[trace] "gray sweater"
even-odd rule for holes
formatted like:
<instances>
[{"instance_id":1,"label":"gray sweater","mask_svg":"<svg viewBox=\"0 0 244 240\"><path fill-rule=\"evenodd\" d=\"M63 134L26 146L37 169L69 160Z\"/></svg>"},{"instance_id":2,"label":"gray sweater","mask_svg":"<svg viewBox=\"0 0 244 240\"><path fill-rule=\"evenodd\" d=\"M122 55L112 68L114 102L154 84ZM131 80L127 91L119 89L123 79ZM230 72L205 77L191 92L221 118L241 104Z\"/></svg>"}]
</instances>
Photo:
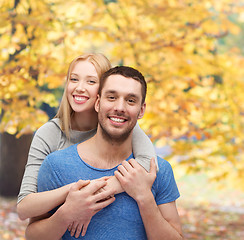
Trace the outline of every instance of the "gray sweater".
<instances>
[{"instance_id":1,"label":"gray sweater","mask_svg":"<svg viewBox=\"0 0 244 240\"><path fill-rule=\"evenodd\" d=\"M42 163L46 156L52 152L66 148L76 143L82 142L90 138L95 135L96 129L85 132L70 130L70 139L68 139L64 133L60 128L59 119L56 118L51 120L38 129L34 136L31 144L27 162L20 190L18 197L18 203L26 196L31 193L37 193L37 179L39 170ZM155 151L153 145L150 140L137 124L133 131L133 138L132 143L133 151L135 158L139 164L149 171L150 167L150 158L156 156Z\"/></svg>"}]
</instances>

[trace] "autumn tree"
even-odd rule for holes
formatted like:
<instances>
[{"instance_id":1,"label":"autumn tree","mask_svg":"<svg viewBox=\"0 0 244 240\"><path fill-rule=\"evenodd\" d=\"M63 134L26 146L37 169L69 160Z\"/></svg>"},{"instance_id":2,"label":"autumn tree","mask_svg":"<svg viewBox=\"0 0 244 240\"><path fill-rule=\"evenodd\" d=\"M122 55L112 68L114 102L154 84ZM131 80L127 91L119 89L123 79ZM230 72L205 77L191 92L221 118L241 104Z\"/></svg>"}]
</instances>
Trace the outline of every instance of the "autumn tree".
<instances>
[{"instance_id":1,"label":"autumn tree","mask_svg":"<svg viewBox=\"0 0 244 240\"><path fill-rule=\"evenodd\" d=\"M243 132L244 124L243 114L244 108L242 91L244 87L244 60L235 46L228 52L219 52L219 40L227 36L239 34L240 28L230 20L230 16L240 17L243 10L243 3L230 1L154 1L134 1L132 5L131 1L118 1L105 5L105 11L106 15L100 19L99 23L107 26L106 33L108 40L113 43L111 51L114 57L119 56L119 60L124 64L134 66L142 71L147 77L149 88L147 111L142 121L144 127L158 146L170 145L172 151L171 155L166 158L185 167L187 171L206 170L211 178L217 180L228 177L234 180L236 186L242 186L244 170L244 150L243 146L244 138Z\"/></svg>"},{"instance_id":2,"label":"autumn tree","mask_svg":"<svg viewBox=\"0 0 244 240\"><path fill-rule=\"evenodd\" d=\"M171 146L172 153L166 158L174 163L185 167L186 171L206 170L210 177L216 180L227 177L238 185L244 180L243 128L244 98L242 92L244 88L244 60L238 48L234 46L228 50L219 47L219 42L232 34L236 36L240 33L240 27L231 21L232 17L243 22L243 5L242 1L188 0L163 0L107 1L103 0L89 1L71 1L58 0L32 1L22 0L6 3L2 0L0 33L1 57L1 95L2 113L1 130L14 134L21 134L35 129L47 120L46 114L39 109L42 101L52 105L58 104L52 93L42 91L47 88L51 89L61 85L70 59L86 51L97 51L105 53L111 60L113 64L121 64L133 66L142 71L146 77L149 89L146 115L140 122L157 146Z\"/></svg>"},{"instance_id":3,"label":"autumn tree","mask_svg":"<svg viewBox=\"0 0 244 240\"><path fill-rule=\"evenodd\" d=\"M64 33L60 30L63 24L55 17L55 13L52 10L52 4L42 1L26 1L16 0L14 1L0 1L1 5L0 44L1 48L0 63L0 108L1 120L0 129L2 133L1 137L0 166L0 194L7 195L14 195L18 193L19 187L27 157L29 145L32 137L31 133L48 120L47 114L40 108L44 102L52 106L57 106L58 102L50 91L60 85L63 79L65 64L62 63L63 55L57 55L61 45ZM26 135L16 140L15 137L19 138L22 134Z\"/></svg>"},{"instance_id":4,"label":"autumn tree","mask_svg":"<svg viewBox=\"0 0 244 240\"><path fill-rule=\"evenodd\" d=\"M31 137L33 132L48 120L48 116L42 109L43 103L47 104L52 107L58 107L58 100L54 90L63 85L69 62L75 57L83 53L86 49L90 48L91 37L89 32L84 36L84 31L86 31L86 24L91 21L94 12L97 7L96 3L87 5L77 1L72 4L68 1L63 1L42 0L44 1L14 0L8 1L0 0L0 15L1 19L0 28L0 45L1 49L0 60L0 115L1 119L0 128L1 135L0 136L1 145L0 152L0 194L5 191L12 195L12 192L17 193L27 156L27 148L20 146L26 144L29 146ZM93 43L92 48L96 48L96 42L101 42L101 38ZM19 137L30 134L28 139ZM9 181L15 182L12 185Z\"/></svg>"},{"instance_id":5,"label":"autumn tree","mask_svg":"<svg viewBox=\"0 0 244 240\"><path fill-rule=\"evenodd\" d=\"M44 122L48 120L47 116L40 108L41 104L45 102L53 106L57 105L56 98L47 91L43 91L46 85L50 88L57 87L63 77L63 66L60 62L59 56L55 56L53 50L60 48L58 44L62 42L60 35L54 37L60 25L49 5L41 1L24 1L16 0L14 1L2 1L1 12L1 41L0 39L1 53L0 59L1 65L1 73L0 77L1 93L1 109L2 113L1 126L1 130L19 136L24 133L32 132Z\"/></svg>"}]
</instances>

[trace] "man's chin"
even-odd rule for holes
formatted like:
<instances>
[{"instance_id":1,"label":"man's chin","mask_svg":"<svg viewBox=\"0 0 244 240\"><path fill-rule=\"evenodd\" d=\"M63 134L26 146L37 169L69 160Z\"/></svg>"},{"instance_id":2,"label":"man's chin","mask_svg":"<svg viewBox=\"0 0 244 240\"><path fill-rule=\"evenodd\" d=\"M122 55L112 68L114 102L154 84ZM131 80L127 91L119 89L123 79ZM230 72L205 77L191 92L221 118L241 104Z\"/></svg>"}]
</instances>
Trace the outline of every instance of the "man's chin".
<instances>
[{"instance_id":1,"label":"man's chin","mask_svg":"<svg viewBox=\"0 0 244 240\"><path fill-rule=\"evenodd\" d=\"M123 130L116 128L118 129L114 129L110 131L102 131L104 138L110 141L118 142L122 142L126 140L130 135L131 131L121 131Z\"/></svg>"}]
</instances>

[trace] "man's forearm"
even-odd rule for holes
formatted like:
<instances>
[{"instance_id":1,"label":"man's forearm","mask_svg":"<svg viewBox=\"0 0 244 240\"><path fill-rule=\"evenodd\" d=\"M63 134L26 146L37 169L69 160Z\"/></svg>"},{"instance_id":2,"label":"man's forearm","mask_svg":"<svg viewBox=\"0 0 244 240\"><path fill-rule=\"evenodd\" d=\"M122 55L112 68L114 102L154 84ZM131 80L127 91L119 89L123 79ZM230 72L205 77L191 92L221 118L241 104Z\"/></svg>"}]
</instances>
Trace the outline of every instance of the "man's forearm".
<instances>
[{"instance_id":1,"label":"man's forearm","mask_svg":"<svg viewBox=\"0 0 244 240\"><path fill-rule=\"evenodd\" d=\"M56 213L51 216L49 214L40 218L35 218L31 219L30 223L27 228L26 231L26 239L29 240L44 240L42 239L49 240L58 240L62 238L67 229L69 224L66 219L62 211L62 208L59 208L56 212Z\"/></svg>"},{"instance_id":2,"label":"man's forearm","mask_svg":"<svg viewBox=\"0 0 244 240\"><path fill-rule=\"evenodd\" d=\"M138 201L137 201L146 232L148 240L161 240L165 239L169 240L174 239L174 240L178 239L182 240L183 239L180 222L176 215L176 221L172 220L172 222L168 222L164 217L159 206L158 207L154 199L153 194L152 194L142 199Z\"/></svg>"}]
</instances>

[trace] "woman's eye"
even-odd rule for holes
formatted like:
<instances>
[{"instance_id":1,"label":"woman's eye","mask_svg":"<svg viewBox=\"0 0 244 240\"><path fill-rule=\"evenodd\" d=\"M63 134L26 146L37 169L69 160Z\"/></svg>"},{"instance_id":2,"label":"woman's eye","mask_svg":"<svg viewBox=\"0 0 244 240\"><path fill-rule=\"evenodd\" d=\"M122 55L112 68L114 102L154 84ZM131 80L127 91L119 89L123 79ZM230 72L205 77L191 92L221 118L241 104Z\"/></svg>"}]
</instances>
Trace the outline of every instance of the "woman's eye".
<instances>
[{"instance_id":1,"label":"woman's eye","mask_svg":"<svg viewBox=\"0 0 244 240\"><path fill-rule=\"evenodd\" d=\"M70 80L74 82L79 80L76 78L70 78Z\"/></svg>"},{"instance_id":2,"label":"woman's eye","mask_svg":"<svg viewBox=\"0 0 244 240\"><path fill-rule=\"evenodd\" d=\"M97 83L96 82L95 80L88 80L88 83L93 84Z\"/></svg>"}]
</instances>

